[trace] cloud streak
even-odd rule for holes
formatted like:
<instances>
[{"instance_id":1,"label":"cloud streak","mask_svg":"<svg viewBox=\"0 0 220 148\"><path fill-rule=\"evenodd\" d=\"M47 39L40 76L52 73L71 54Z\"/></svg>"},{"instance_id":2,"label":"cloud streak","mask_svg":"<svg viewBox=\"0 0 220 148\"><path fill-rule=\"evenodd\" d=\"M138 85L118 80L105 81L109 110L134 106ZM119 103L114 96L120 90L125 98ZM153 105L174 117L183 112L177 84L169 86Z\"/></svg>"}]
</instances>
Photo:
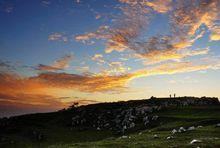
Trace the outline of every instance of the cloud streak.
<instances>
[{"instance_id":1,"label":"cloud streak","mask_svg":"<svg viewBox=\"0 0 220 148\"><path fill-rule=\"evenodd\" d=\"M211 32L210 40L214 41L219 40L219 25L215 23L219 18L218 11L220 7L220 2L217 0L212 0L208 1L204 0L193 0L179 1L175 2L171 0L145 0L141 1L133 0L118 0L123 4L120 8L123 14L115 17L113 25L107 26L101 26L97 31L84 34L85 35L79 35L74 38L78 41L82 41L85 43L92 39L101 39L106 41L105 53L110 53L114 51L122 52L126 50L133 51L135 52L137 57L145 59L151 63L157 63L169 60L183 59L183 58L195 56L208 54L208 51L205 46L203 50L197 49L190 49L196 40L197 40L203 36L206 30L201 30L202 25L205 25L207 29ZM146 40L140 38L144 37L140 34L147 29L147 25L150 21L152 16L153 11L164 14L167 13L169 17L170 26L172 30L172 35L161 35L153 36Z\"/></svg>"},{"instance_id":2,"label":"cloud streak","mask_svg":"<svg viewBox=\"0 0 220 148\"><path fill-rule=\"evenodd\" d=\"M26 110L33 111L27 107L39 108L42 110L55 110L63 108L69 106L73 101L77 101L81 104L96 103L96 102L85 99L81 99L76 97L70 101L66 101L62 98L73 98L69 96L63 97L57 96L52 90L58 91L63 90L70 90L83 92L88 93L116 93L114 92L121 93L126 92L129 88L129 82L135 79L142 77L147 77L155 75L162 75L182 73L197 71L201 70L216 69L220 69L220 60L208 62L201 64L194 64L190 62L171 62L149 67L146 69L139 70L132 73L126 73L118 75L97 74L88 74L84 75L63 73L53 72L47 72L41 73L37 75L28 77L23 77L14 73L0 72L0 102L2 107L6 108L9 106L13 106L13 108L21 108L26 105ZM112 65L121 65L118 63L112 63Z\"/></svg>"},{"instance_id":3,"label":"cloud streak","mask_svg":"<svg viewBox=\"0 0 220 148\"><path fill-rule=\"evenodd\" d=\"M68 42L68 38L62 33L54 33L50 35L49 34L48 40L51 41L59 41Z\"/></svg>"},{"instance_id":4,"label":"cloud streak","mask_svg":"<svg viewBox=\"0 0 220 148\"><path fill-rule=\"evenodd\" d=\"M47 71L52 71L63 70L69 67L70 62L72 61L74 57L73 54L68 54L62 57L63 58L58 59L55 61L54 62L52 65L48 65L40 64L36 67L36 70Z\"/></svg>"}]
</instances>

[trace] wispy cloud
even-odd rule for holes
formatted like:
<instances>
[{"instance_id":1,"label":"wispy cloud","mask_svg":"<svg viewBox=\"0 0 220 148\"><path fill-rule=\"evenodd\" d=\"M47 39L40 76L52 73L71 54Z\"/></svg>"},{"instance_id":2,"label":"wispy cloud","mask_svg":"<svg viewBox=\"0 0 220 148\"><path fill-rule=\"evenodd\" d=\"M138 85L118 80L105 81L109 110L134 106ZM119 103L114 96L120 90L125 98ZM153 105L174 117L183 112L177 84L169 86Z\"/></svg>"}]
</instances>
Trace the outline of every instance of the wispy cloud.
<instances>
[{"instance_id":1,"label":"wispy cloud","mask_svg":"<svg viewBox=\"0 0 220 148\"><path fill-rule=\"evenodd\" d=\"M211 28L211 32L210 39L212 41L219 41L220 39L220 24L219 24L217 25L216 25Z\"/></svg>"},{"instance_id":2,"label":"wispy cloud","mask_svg":"<svg viewBox=\"0 0 220 148\"><path fill-rule=\"evenodd\" d=\"M15 92L16 88L21 88L16 91L26 90L32 92L40 92L41 89L53 88L57 88L72 89L79 90L83 92L100 92L117 91L121 91L127 88L126 84L131 80L140 77L146 77L154 75L171 74L187 72L202 70L211 69L219 69L220 65L220 61L213 63L214 62L208 63L208 62L201 64L194 64L190 62L172 62L156 65L158 66L147 67L149 68L141 70L131 73L127 73L119 75L107 75L103 74L103 75L99 74L99 75L94 74L84 75L74 74L62 73L50 72L42 73L38 75L27 78L21 78L15 75L7 75L1 74L1 91L8 86L8 92Z\"/></svg>"},{"instance_id":3,"label":"wispy cloud","mask_svg":"<svg viewBox=\"0 0 220 148\"><path fill-rule=\"evenodd\" d=\"M42 0L41 3L42 5L48 7L51 3L51 1L49 0Z\"/></svg>"},{"instance_id":4,"label":"wispy cloud","mask_svg":"<svg viewBox=\"0 0 220 148\"><path fill-rule=\"evenodd\" d=\"M219 28L216 22L219 18L218 11L220 7L220 2L217 0L208 1L190 0L183 1L163 0L145 0L141 1L135 0L118 0L122 3L128 5L122 5L120 8L123 14L115 17L113 25L103 27L102 25L97 31L84 34L85 35L79 35L74 38L78 41L82 41L85 43L92 39L102 39L106 41L106 47L105 49L106 53L110 53L113 51L124 52L122 51L128 50L136 52L137 57L144 58L151 63L156 63L169 60L174 60L199 55L203 55L208 54L208 50L206 46L204 49L190 49L196 40L200 39L204 35L205 31L201 29L202 25L205 25L208 30L212 32L209 40L219 40ZM143 39L140 40L141 36L141 32L147 29L147 25L150 21L152 16L152 11L156 11L158 13L167 13L170 20L169 20L172 31L172 35L159 35L151 37L147 40Z\"/></svg>"},{"instance_id":5,"label":"wispy cloud","mask_svg":"<svg viewBox=\"0 0 220 148\"><path fill-rule=\"evenodd\" d=\"M102 54L94 54L96 55L92 56L91 60L92 58L92 60L97 62L97 63L101 65L105 63L105 61Z\"/></svg>"},{"instance_id":6,"label":"wispy cloud","mask_svg":"<svg viewBox=\"0 0 220 148\"><path fill-rule=\"evenodd\" d=\"M152 66L145 69L139 70L132 73L125 73L120 75L92 74L86 74L86 75L51 72L45 72L34 76L24 77L14 73L0 72L0 102L2 107L5 108L7 106L13 106L19 108L31 107L35 108L37 107L42 109L40 110L53 110L63 108L69 106L72 102L76 101L81 104L96 103L96 102L90 100L71 97L72 96L67 96L67 98L73 98L68 101L63 100L64 97L57 96L53 91L68 90L72 90L89 93L96 93L94 92L105 93L109 92L112 93L121 93L126 92L129 88L129 82L135 79L142 77L147 77L155 75L163 75L189 72L220 68L220 60L214 60L212 61L208 61L198 62L198 64L194 64L190 62L172 62L160 64L156 66ZM122 65L119 63L112 63L112 65Z\"/></svg>"},{"instance_id":7,"label":"wispy cloud","mask_svg":"<svg viewBox=\"0 0 220 148\"><path fill-rule=\"evenodd\" d=\"M220 2L217 0L212 0L208 1L202 0L203 1L197 0L187 0L185 1L179 1L174 4L176 4L172 15L172 20L176 27L178 27L178 30L188 34L189 35L194 35L199 28L203 25L205 25L210 29L212 28L219 16L218 11L220 7Z\"/></svg>"},{"instance_id":8,"label":"wispy cloud","mask_svg":"<svg viewBox=\"0 0 220 148\"><path fill-rule=\"evenodd\" d=\"M115 62L107 62L106 65L107 63L107 68L103 69L100 73L102 75L120 75L128 73L128 70L130 70L130 67L126 67L123 63L118 61L113 61Z\"/></svg>"},{"instance_id":9,"label":"wispy cloud","mask_svg":"<svg viewBox=\"0 0 220 148\"><path fill-rule=\"evenodd\" d=\"M70 54L68 54L59 59L58 59L51 65L47 65L39 64L36 68L37 70L48 71L52 71L63 70L69 67L70 62L72 61L74 57L72 53Z\"/></svg>"},{"instance_id":10,"label":"wispy cloud","mask_svg":"<svg viewBox=\"0 0 220 148\"><path fill-rule=\"evenodd\" d=\"M4 0L0 2L0 10L7 13L12 13L14 10L14 3L13 5L12 1L11 1Z\"/></svg>"},{"instance_id":11,"label":"wispy cloud","mask_svg":"<svg viewBox=\"0 0 220 148\"><path fill-rule=\"evenodd\" d=\"M68 37L66 36L62 33L54 33L50 35L49 34L48 40L51 41L59 41L68 42Z\"/></svg>"},{"instance_id":12,"label":"wispy cloud","mask_svg":"<svg viewBox=\"0 0 220 148\"><path fill-rule=\"evenodd\" d=\"M169 11L172 7L171 6L172 0L140 0L142 1L138 0L119 0L119 2L124 3L126 3L132 6L135 6L140 5L144 7L148 7L153 9L155 11L159 13L165 13Z\"/></svg>"}]
</instances>

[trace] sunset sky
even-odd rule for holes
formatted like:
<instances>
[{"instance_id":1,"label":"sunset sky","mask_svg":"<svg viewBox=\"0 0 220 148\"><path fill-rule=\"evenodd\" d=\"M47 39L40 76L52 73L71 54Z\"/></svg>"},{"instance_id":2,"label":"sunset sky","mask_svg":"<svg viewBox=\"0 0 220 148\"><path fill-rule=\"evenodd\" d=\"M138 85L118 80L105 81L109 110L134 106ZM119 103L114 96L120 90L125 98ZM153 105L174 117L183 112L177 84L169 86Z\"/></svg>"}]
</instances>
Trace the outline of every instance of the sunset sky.
<instances>
[{"instance_id":1,"label":"sunset sky","mask_svg":"<svg viewBox=\"0 0 220 148\"><path fill-rule=\"evenodd\" d=\"M52 111L64 108L75 102L82 104L87 104L101 102L109 102L122 100L143 99L153 96L166 97L174 93L178 96L201 96L220 97L220 0L214 0L93 0L0 0L0 117L27 113Z\"/></svg>"}]
</instances>

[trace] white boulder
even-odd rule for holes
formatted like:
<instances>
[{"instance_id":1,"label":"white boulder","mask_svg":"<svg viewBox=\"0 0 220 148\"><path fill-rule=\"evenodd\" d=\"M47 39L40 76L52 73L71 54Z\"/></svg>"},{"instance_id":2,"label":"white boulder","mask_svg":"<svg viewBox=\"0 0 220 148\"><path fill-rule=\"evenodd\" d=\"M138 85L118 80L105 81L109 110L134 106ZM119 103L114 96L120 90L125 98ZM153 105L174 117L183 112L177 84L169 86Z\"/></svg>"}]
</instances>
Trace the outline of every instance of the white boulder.
<instances>
[{"instance_id":1,"label":"white boulder","mask_svg":"<svg viewBox=\"0 0 220 148\"><path fill-rule=\"evenodd\" d=\"M190 127L186 130L190 131L195 130L195 127L193 126L191 127Z\"/></svg>"},{"instance_id":2,"label":"white boulder","mask_svg":"<svg viewBox=\"0 0 220 148\"><path fill-rule=\"evenodd\" d=\"M183 127L180 127L178 131L178 132L182 133L180 132L185 132L187 130Z\"/></svg>"},{"instance_id":3,"label":"white boulder","mask_svg":"<svg viewBox=\"0 0 220 148\"><path fill-rule=\"evenodd\" d=\"M177 131L178 130L174 129L170 132L173 134L177 133Z\"/></svg>"},{"instance_id":4,"label":"white boulder","mask_svg":"<svg viewBox=\"0 0 220 148\"><path fill-rule=\"evenodd\" d=\"M160 137L156 134L152 137L157 138L158 138Z\"/></svg>"},{"instance_id":5,"label":"white boulder","mask_svg":"<svg viewBox=\"0 0 220 148\"><path fill-rule=\"evenodd\" d=\"M173 136L168 136L166 139L168 140L173 139Z\"/></svg>"},{"instance_id":6,"label":"white boulder","mask_svg":"<svg viewBox=\"0 0 220 148\"><path fill-rule=\"evenodd\" d=\"M203 141L194 139L189 143L192 144L201 143Z\"/></svg>"}]
</instances>

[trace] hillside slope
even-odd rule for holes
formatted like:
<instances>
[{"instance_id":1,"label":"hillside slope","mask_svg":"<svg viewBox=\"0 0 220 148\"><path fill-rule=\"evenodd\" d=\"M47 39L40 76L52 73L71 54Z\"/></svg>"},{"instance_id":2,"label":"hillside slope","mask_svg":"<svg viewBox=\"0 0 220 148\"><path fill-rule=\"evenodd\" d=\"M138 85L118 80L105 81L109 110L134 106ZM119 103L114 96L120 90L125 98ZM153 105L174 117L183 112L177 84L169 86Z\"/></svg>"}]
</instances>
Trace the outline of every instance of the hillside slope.
<instances>
[{"instance_id":1,"label":"hillside slope","mask_svg":"<svg viewBox=\"0 0 220 148\"><path fill-rule=\"evenodd\" d=\"M184 97L180 98L153 98L146 100L138 100L125 102L105 103L91 105L78 107L74 106L66 110L50 113L33 114L14 117L8 119L4 118L0 120L0 147L92 147L110 147L114 146L119 147L189 147L193 146L214 147L220 147L220 127L217 126L220 121L220 108L218 99L214 98L201 98ZM194 139L199 140L194 144L188 144ZM170 133L174 130L178 131L174 134Z\"/></svg>"}]
</instances>

